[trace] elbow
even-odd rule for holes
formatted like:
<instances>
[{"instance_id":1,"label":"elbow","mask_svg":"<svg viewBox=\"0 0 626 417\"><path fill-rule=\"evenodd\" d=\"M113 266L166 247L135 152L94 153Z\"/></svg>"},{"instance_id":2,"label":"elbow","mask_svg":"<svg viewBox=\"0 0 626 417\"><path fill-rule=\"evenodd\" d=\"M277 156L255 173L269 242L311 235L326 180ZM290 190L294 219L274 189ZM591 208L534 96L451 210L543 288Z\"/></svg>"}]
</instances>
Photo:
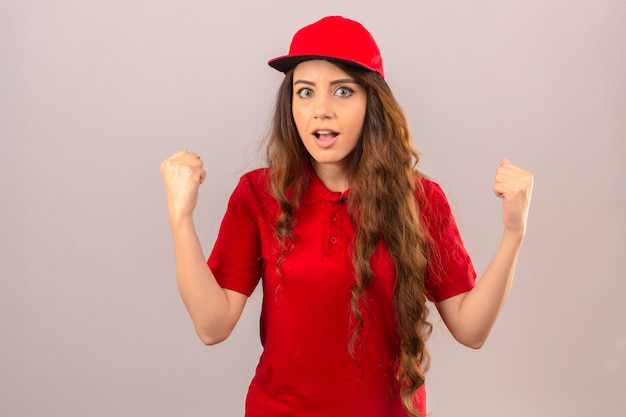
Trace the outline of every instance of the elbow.
<instances>
[{"instance_id":1,"label":"elbow","mask_svg":"<svg viewBox=\"0 0 626 417\"><path fill-rule=\"evenodd\" d=\"M212 346L220 343L226 340L230 335L231 331L221 332L215 332L201 331L200 329L196 329L198 336L204 345L208 346Z\"/></svg>"},{"instance_id":2,"label":"elbow","mask_svg":"<svg viewBox=\"0 0 626 417\"><path fill-rule=\"evenodd\" d=\"M455 338L458 342L467 347L476 350L478 350L482 348L486 342L487 338L487 335L472 335L474 336L456 337Z\"/></svg>"},{"instance_id":3,"label":"elbow","mask_svg":"<svg viewBox=\"0 0 626 417\"><path fill-rule=\"evenodd\" d=\"M200 336L200 340L203 341L201 342L207 346L213 346L222 342L227 339L225 338L214 338L206 336Z\"/></svg>"},{"instance_id":4,"label":"elbow","mask_svg":"<svg viewBox=\"0 0 626 417\"><path fill-rule=\"evenodd\" d=\"M464 343L464 345L472 349L477 350L481 349L484 346L485 340L476 340L478 341L473 341L466 343Z\"/></svg>"}]
</instances>

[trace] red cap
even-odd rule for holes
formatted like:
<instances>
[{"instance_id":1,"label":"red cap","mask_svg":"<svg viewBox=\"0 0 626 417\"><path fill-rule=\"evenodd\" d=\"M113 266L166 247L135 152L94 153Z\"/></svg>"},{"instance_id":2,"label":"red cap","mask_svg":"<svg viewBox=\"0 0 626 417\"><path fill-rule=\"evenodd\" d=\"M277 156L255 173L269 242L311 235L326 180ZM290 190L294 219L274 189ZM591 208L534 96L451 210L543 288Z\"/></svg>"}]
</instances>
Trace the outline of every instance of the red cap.
<instances>
[{"instance_id":1,"label":"red cap","mask_svg":"<svg viewBox=\"0 0 626 417\"><path fill-rule=\"evenodd\" d=\"M329 16L302 28L293 37L288 54L268 61L269 65L277 70L285 73L301 62L314 59L328 59L355 65L377 72L384 78L383 64L381 54L372 35L358 22L338 16Z\"/></svg>"}]
</instances>

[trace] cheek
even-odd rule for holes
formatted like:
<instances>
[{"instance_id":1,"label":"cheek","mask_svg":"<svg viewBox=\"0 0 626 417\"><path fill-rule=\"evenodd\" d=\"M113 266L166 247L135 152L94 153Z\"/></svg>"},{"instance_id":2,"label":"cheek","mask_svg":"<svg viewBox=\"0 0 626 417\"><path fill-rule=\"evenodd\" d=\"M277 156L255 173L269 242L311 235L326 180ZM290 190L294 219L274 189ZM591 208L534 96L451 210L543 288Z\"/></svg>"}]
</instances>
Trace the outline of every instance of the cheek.
<instances>
[{"instance_id":1,"label":"cheek","mask_svg":"<svg viewBox=\"0 0 626 417\"><path fill-rule=\"evenodd\" d=\"M306 126L306 119L301 109L300 109L296 106L292 106L292 116L297 129L300 134Z\"/></svg>"},{"instance_id":2,"label":"cheek","mask_svg":"<svg viewBox=\"0 0 626 417\"><path fill-rule=\"evenodd\" d=\"M353 126L358 129L358 131L362 133L364 127L365 121L365 111L362 111L355 115L353 119Z\"/></svg>"},{"instance_id":3,"label":"cheek","mask_svg":"<svg viewBox=\"0 0 626 417\"><path fill-rule=\"evenodd\" d=\"M365 122L366 112L367 101L363 100L357 107L357 109L359 109L354 112L354 124L360 126L360 130L362 130Z\"/></svg>"}]
</instances>

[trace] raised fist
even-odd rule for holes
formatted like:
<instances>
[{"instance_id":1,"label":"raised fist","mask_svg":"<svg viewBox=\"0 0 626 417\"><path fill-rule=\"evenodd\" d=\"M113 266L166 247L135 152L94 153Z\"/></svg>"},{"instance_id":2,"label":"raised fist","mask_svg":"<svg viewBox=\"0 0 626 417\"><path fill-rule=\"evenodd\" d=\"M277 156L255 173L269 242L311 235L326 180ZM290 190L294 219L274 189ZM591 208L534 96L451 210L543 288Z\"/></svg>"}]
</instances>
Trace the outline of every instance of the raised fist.
<instances>
[{"instance_id":1,"label":"raised fist","mask_svg":"<svg viewBox=\"0 0 626 417\"><path fill-rule=\"evenodd\" d=\"M204 180L206 173L203 167L203 163L199 156L181 149L163 161L160 166L164 182L168 205L168 209L170 216L179 217L192 214L197 204L198 192L199 187Z\"/></svg>"}]
</instances>

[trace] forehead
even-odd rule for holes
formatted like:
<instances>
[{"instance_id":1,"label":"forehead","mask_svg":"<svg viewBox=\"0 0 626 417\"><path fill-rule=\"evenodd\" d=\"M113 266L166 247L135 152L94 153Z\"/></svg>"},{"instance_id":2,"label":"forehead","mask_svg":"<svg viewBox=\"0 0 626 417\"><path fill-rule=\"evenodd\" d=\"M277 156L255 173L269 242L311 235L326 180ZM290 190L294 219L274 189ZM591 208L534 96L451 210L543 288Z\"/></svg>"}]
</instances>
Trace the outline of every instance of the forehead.
<instances>
[{"instance_id":1,"label":"forehead","mask_svg":"<svg viewBox=\"0 0 626 417\"><path fill-rule=\"evenodd\" d=\"M353 78L334 63L324 60L309 60L299 63L294 70L294 81L303 78L307 79L328 78Z\"/></svg>"}]
</instances>

